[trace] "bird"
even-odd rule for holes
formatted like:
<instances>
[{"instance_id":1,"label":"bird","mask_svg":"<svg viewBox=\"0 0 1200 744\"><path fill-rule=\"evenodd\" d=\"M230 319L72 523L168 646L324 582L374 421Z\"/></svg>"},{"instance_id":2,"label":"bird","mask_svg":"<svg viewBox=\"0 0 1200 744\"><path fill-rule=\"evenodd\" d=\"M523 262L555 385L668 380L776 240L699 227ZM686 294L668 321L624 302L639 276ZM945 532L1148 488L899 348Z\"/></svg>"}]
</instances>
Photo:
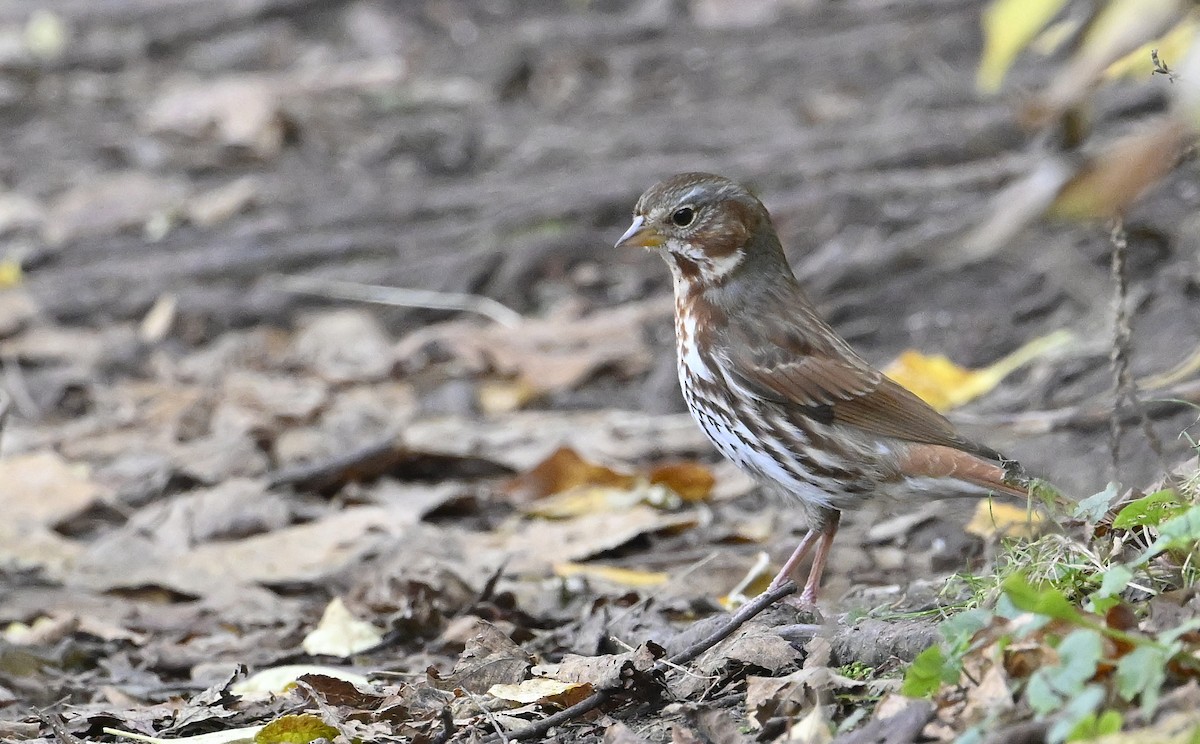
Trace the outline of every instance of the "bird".
<instances>
[{"instance_id":1,"label":"bird","mask_svg":"<svg viewBox=\"0 0 1200 744\"><path fill-rule=\"evenodd\" d=\"M815 549L798 604L814 606L842 511L859 508L871 498L926 499L957 495L1028 497L1030 480L1019 464L994 450L964 438L942 414L867 362L816 311L789 265L767 209L747 188L723 176L697 172L674 175L646 189L635 205L632 224L616 243L617 248L639 247L661 253L673 280L678 378L688 410L719 452L765 487L800 505L810 527L766 591L776 590L796 578L804 559Z\"/></svg>"}]
</instances>

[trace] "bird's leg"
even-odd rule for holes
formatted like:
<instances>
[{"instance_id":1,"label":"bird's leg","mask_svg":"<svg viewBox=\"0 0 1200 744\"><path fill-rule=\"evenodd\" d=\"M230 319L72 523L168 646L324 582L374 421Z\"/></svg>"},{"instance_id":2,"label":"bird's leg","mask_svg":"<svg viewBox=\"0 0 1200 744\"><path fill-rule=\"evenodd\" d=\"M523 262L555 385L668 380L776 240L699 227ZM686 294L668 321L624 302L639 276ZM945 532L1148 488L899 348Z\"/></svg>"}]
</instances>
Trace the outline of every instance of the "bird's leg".
<instances>
[{"instance_id":1,"label":"bird's leg","mask_svg":"<svg viewBox=\"0 0 1200 744\"><path fill-rule=\"evenodd\" d=\"M792 579L799 565L804 559L813 546L814 542L822 533L814 529L810 529L801 540L797 547L770 584L768 591L776 589Z\"/></svg>"},{"instance_id":2,"label":"bird's leg","mask_svg":"<svg viewBox=\"0 0 1200 744\"><path fill-rule=\"evenodd\" d=\"M824 571L834 538L838 530L840 518L840 512L834 510L827 522L822 526L816 552L811 565L809 575L799 599L799 603L810 605L815 603L821 580Z\"/></svg>"}]
</instances>

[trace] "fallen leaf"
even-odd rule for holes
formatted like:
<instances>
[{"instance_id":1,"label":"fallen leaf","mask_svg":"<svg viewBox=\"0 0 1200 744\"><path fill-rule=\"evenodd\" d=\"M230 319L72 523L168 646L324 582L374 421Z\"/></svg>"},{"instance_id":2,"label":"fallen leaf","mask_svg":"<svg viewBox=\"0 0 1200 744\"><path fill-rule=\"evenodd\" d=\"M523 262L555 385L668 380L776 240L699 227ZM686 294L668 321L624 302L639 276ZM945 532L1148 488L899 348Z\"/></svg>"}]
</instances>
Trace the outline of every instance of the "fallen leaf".
<instances>
[{"instance_id":1,"label":"fallen leaf","mask_svg":"<svg viewBox=\"0 0 1200 744\"><path fill-rule=\"evenodd\" d=\"M272 158L282 150L285 134L285 123L282 115L278 82L266 76L252 75L235 75L215 80L177 79L168 82L163 93L149 106L143 117L143 125L152 134L217 145L221 148L265 160Z\"/></svg>"},{"instance_id":2,"label":"fallen leaf","mask_svg":"<svg viewBox=\"0 0 1200 744\"><path fill-rule=\"evenodd\" d=\"M1031 511L1027 506L1004 503L991 499L983 499L978 502L972 518L965 528L966 532L988 540L997 537L1022 538L1030 538L1036 535L1044 517L1036 511Z\"/></svg>"},{"instance_id":3,"label":"fallen leaf","mask_svg":"<svg viewBox=\"0 0 1200 744\"><path fill-rule=\"evenodd\" d=\"M500 550L511 559L510 569L516 571L544 571L557 562L586 560L606 551L615 549L642 535L692 527L698 522L695 514L670 514L645 505L637 505L625 511L606 513L591 513L556 521L551 529L542 520L525 520L511 530L498 530L480 537L480 542Z\"/></svg>"},{"instance_id":4,"label":"fallen leaf","mask_svg":"<svg viewBox=\"0 0 1200 744\"><path fill-rule=\"evenodd\" d=\"M832 727L824 712L823 705L815 705L803 718L789 727L786 736L788 741L802 742L804 744L829 744L833 739Z\"/></svg>"},{"instance_id":5,"label":"fallen leaf","mask_svg":"<svg viewBox=\"0 0 1200 744\"><path fill-rule=\"evenodd\" d=\"M318 626L305 637L302 643L303 650L310 655L327 655L341 657L348 657L379 644L383 637L383 632L370 623L360 620L352 615L340 597L335 597L326 607Z\"/></svg>"},{"instance_id":6,"label":"fallen leaf","mask_svg":"<svg viewBox=\"0 0 1200 744\"><path fill-rule=\"evenodd\" d=\"M5 290L14 288L20 286L23 280L23 272L20 260L12 257L4 257L0 262L0 290Z\"/></svg>"},{"instance_id":7,"label":"fallen leaf","mask_svg":"<svg viewBox=\"0 0 1200 744\"><path fill-rule=\"evenodd\" d=\"M1160 37L1145 44L1109 65L1104 72L1105 79L1130 78L1147 78L1156 71L1151 52L1157 52L1160 59L1169 63L1183 58L1200 33L1200 23L1194 13L1186 16Z\"/></svg>"},{"instance_id":8,"label":"fallen leaf","mask_svg":"<svg viewBox=\"0 0 1200 744\"><path fill-rule=\"evenodd\" d=\"M566 562L554 564L553 569L554 574L561 577L582 576L589 579L594 579L627 587L636 588L647 588L660 586L666 583L670 577L668 573L662 572L645 571L593 564L584 564Z\"/></svg>"},{"instance_id":9,"label":"fallen leaf","mask_svg":"<svg viewBox=\"0 0 1200 744\"><path fill-rule=\"evenodd\" d=\"M985 92L994 92L999 89L1004 78L1015 59L1066 4L1066 0L993 0L983 13L982 22L984 44L976 80L978 87Z\"/></svg>"},{"instance_id":10,"label":"fallen leaf","mask_svg":"<svg viewBox=\"0 0 1200 744\"><path fill-rule=\"evenodd\" d=\"M256 736L264 729L266 725L257 725L212 732L194 736L161 738L114 728L106 727L102 729L103 733L149 744L252 744L257 744Z\"/></svg>"},{"instance_id":11,"label":"fallen leaf","mask_svg":"<svg viewBox=\"0 0 1200 744\"><path fill-rule=\"evenodd\" d=\"M664 655L663 649L652 642L646 642L636 649L623 653L598 656L583 656L572 654L565 654L559 663L536 665L531 670L532 674L565 682L586 683L597 689L608 689L624 685L627 681L638 680L649 682L657 689L661 689L661 674L655 670L655 662Z\"/></svg>"},{"instance_id":12,"label":"fallen leaf","mask_svg":"<svg viewBox=\"0 0 1200 744\"><path fill-rule=\"evenodd\" d=\"M565 708L588 697L593 691L591 684L565 682L542 677L534 677L515 684L497 684L488 689L487 693L496 698L525 705L534 703Z\"/></svg>"},{"instance_id":13,"label":"fallen leaf","mask_svg":"<svg viewBox=\"0 0 1200 744\"><path fill-rule=\"evenodd\" d=\"M108 496L108 490L92 480L88 466L69 462L55 452L43 451L0 458L0 503L4 503L4 521L24 529L32 529L36 526L53 527L69 520Z\"/></svg>"},{"instance_id":14,"label":"fallen leaf","mask_svg":"<svg viewBox=\"0 0 1200 744\"><path fill-rule=\"evenodd\" d=\"M656 466L649 472L649 481L654 484L664 485L686 502L704 501L711 495L716 482L715 476L708 466L694 462L678 462Z\"/></svg>"},{"instance_id":15,"label":"fallen leaf","mask_svg":"<svg viewBox=\"0 0 1200 744\"><path fill-rule=\"evenodd\" d=\"M634 476L617 472L609 467L587 461L571 448L561 447L531 469L517 476L505 484L505 490L518 502L531 501L584 486L609 486L617 488L627 488L635 484Z\"/></svg>"},{"instance_id":16,"label":"fallen leaf","mask_svg":"<svg viewBox=\"0 0 1200 744\"><path fill-rule=\"evenodd\" d=\"M184 202L189 190L187 183L178 179L154 176L141 172L133 171L122 173L101 175L78 183L59 196L51 206L43 227L43 238L51 245L61 245L78 239L100 237L132 229L142 229L158 215L176 211Z\"/></svg>"},{"instance_id":17,"label":"fallen leaf","mask_svg":"<svg viewBox=\"0 0 1200 744\"><path fill-rule=\"evenodd\" d=\"M484 694L495 685L516 685L523 682L532 663L532 657L492 623L480 621L477 626L478 631L467 643L466 647L449 675L442 677L432 667L429 672L430 684L437 689L450 690L461 688L476 694Z\"/></svg>"},{"instance_id":18,"label":"fallen leaf","mask_svg":"<svg viewBox=\"0 0 1200 744\"><path fill-rule=\"evenodd\" d=\"M1065 64L1060 66L1052 81L1025 112L1026 121L1033 126L1043 126L1080 105L1092 91L1109 65L1167 31L1181 16L1184 4L1181 0L1110 0L1102 5L1083 30L1078 46Z\"/></svg>"},{"instance_id":19,"label":"fallen leaf","mask_svg":"<svg viewBox=\"0 0 1200 744\"><path fill-rule=\"evenodd\" d=\"M440 357L451 355L470 369L482 372L489 371L518 380L539 393L572 390L603 369L612 369L627 377L647 371L653 358L642 331L643 323L669 314L671 306L658 299L597 311L580 318L577 310L569 308L552 317L524 320L517 329L495 324L484 325L473 320L453 321L421 329L401 340L396 347L394 357L417 364L429 357L427 349L436 348Z\"/></svg>"},{"instance_id":20,"label":"fallen leaf","mask_svg":"<svg viewBox=\"0 0 1200 744\"><path fill-rule=\"evenodd\" d=\"M1029 342L1000 360L982 369L972 370L957 365L945 356L923 354L914 350L905 351L884 370L888 377L916 394L939 411L946 411L962 405L990 391L1009 374L1038 357L1065 346L1073 341L1073 335L1068 331L1057 331Z\"/></svg>"},{"instance_id":21,"label":"fallen leaf","mask_svg":"<svg viewBox=\"0 0 1200 744\"><path fill-rule=\"evenodd\" d=\"M369 679L360 674L336 667L317 665L285 665L262 670L247 678L232 685L231 692L240 696L262 696L279 695L291 688L300 677L307 675L319 675L336 678L357 685L366 687L370 685Z\"/></svg>"},{"instance_id":22,"label":"fallen leaf","mask_svg":"<svg viewBox=\"0 0 1200 744\"><path fill-rule=\"evenodd\" d=\"M1159 181L1177 165L1186 147L1196 137L1192 127L1168 115L1148 124L1140 130L1113 143L1103 152L1087 161L1064 186L1048 210L1050 216L1079 220L1092 220L1119 217L1150 187Z\"/></svg>"}]
</instances>

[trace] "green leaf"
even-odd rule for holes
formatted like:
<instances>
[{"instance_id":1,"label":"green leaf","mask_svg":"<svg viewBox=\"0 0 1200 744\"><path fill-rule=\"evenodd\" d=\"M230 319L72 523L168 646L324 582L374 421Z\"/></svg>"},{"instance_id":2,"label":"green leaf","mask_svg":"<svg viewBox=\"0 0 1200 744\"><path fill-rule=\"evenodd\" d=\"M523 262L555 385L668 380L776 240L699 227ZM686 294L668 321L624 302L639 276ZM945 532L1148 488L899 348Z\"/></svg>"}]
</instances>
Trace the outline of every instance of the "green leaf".
<instances>
[{"instance_id":1,"label":"green leaf","mask_svg":"<svg viewBox=\"0 0 1200 744\"><path fill-rule=\"evenodd\" d=\"M1037 587L1032 586L1020 572L1006 577L1001 586L1005 594L1018 609L1078 624L1083 618L1081 612L1068 601L1061 591L1048 584Z\"/></svg>"},{"instance_id":2,"label":"green leaf","mask_svg":"<svg viewBox=\"0 0 1200 744\"><path fill-rule=\"evenodd\" d=\"M952 616L939 624L938 629L950 649L964 652L976 633L990 624L993 616L989 611L982 609L972 609Z\"/></svg>"},{"instance_id":3,"label":"green leaf","mask_svg":"<svg viewBox=\"0 0 1200 744\"><path fill-rule=\"evenodd\" d=\"M1103 641L1100 633L1094 630L1081 628L1072 631L1058 644L1059 663L1047 670L1048 680L1055 689L1066 696L1078 694L1089 681L1095 676L1098 664L1103 654Z\"/></svg>"},{"instance_id":4,"label":"green leaf","mask_svg":"<svg viewBox=\"0 0 1200 744\"><path fill-rule=\"evenodd\" d=\"M1030 678L1026 688L1026 699L1035 712L1042 716L1055 712L1063 705L1063 699L1053 688L1049 683L1046 672L1038 669Z\"/></svg>"},{"instance_id":5,"label":"green leaf","mask_svg":"<svg viewBox=\"0 0 1200 744\"><path fill-rule=\"evenodd\" d=\"M1181 547L1192 547L1195 542L1200 539L1200 505L1195 505L1178 515L1161 524L1158 529L1159 535L1151 545L1137 559L1136 564L1142 564L1166 550Z\"/></svg>"},{"instance_id":6,"label":"green leaf","mask_svg":"<svg viewBox=\"0 0 1200 744\"><path fill-rule=\"evenodd\" d=\"M1116 675L1118 693L1124 700L1132 702L1135 698L1140 696L1143 711L1147 717L1153 716L1166 676L1167 655L1162 649L1147 645L1138 647L1120 659L1117 666Z\"/></svg>"},{"instance_id":7,"label":"green leaf","mask_svg":"<svg viewBox=\"0 0 1200 744\"><path fill-rule=\"evenodd\" d=\"M947 660L940 646L935 645L926 649L917 656L907 670L899 693L908 697L929 697L939 690L948 675ZM957 681L957 669L954 674L950 682Z\"/></svg>"},{"instance_id":8,"label":"green leaf","mask_svg":"<svg viewBox=\"0 0 1200 744\"><path fill-rule=\"evenodd\" d=\"M1187 508L1179 502L1173 489L1164 489L1138 499L1124 506L1114 519L1112 526L1117 529L1127 529L1143 526L1158 526L1168 519L1177 516Z\"/></svg>"},{"instance_id":9,"label":"green leaf","mask_svg":"<svg viewBox=\"0 0 1200 744\"><path fill-rule=\"evenodd\" d=\"M1098 737L1116 733L1120 731L1123 724L1123 719L1120 713L1114 710L1106 710L1099 714L1093 712L1083 717L1075 726L1067 736L1067 742L1087 741Z\"/></svg>"},{"instance_id":10,"label":"green leaf","mask_svg":"<svg viewBox=\"0 0 1200 744\"><path fill-rule=\"evenodd\" d=\"M1083 519L1090 523L1094 524L1102 520L1109 510L1111 503L1117 498L1118 488L1116 483L1110 482L1104 490L1078 502L1073 514L1074 517Z\"/></svg>"},{"instance_id":11,"label":"green leaf","mask_svg":"<svg viewBox=\"0 0 1200 744\"><path fill-rule=\"evenodd\" d=\"M1071 698L1063 708L1061 714L1052 726L1047 734L1047 741L1052 742L1064 742L1084 719L1093 716L1103 702L1105 693L1099 685L1089 685Z\"/></svg>"}]
</instances>

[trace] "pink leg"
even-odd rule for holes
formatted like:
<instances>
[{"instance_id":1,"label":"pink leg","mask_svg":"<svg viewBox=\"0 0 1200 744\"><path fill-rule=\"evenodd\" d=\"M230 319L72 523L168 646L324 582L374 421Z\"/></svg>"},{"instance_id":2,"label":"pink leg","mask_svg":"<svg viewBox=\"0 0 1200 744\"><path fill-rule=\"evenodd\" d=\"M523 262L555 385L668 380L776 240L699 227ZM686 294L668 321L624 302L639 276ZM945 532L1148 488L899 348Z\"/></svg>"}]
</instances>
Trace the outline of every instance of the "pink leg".
<instances>
[{"instance_id":1,"label":"pink leg","mask_svg":"<svg viewBox=\"0 0 1200 744\"><path fill-rule=\"evenodd\" d=\"M805 558L813 546L814 541L820 534L817 530L810 529L802 539L792 554L772 581L767 591L775 589L792 579L799 565Z\"/></svg>"},{"instance_id":2,"label":"pink leg","mask_svg":"<svg viewBox=\"0 0 1200 744\"><path fill-rule=\"evenodd\" d=\"M799 599L802 604L815 604L822 577L839 524L840 512L833 512L831 519L823 526L816 552L813 559L808 578Z\"/></svg>"},{"instance_id":3,"label":"pink leg","mask_svg":"<svg viewBox=\"0 0 1200 744\"><path fill-rule=\"evenodd\" d=\"M808 604L815 603L820 583L828 558L833 539L838 529L840 512L834 511L820 530L810 529L771 583L769 590L777 588L795 576L799 567L816 542L817 550L801 595L799 599L801 603Z\"/></svg>"}]
</instances>

